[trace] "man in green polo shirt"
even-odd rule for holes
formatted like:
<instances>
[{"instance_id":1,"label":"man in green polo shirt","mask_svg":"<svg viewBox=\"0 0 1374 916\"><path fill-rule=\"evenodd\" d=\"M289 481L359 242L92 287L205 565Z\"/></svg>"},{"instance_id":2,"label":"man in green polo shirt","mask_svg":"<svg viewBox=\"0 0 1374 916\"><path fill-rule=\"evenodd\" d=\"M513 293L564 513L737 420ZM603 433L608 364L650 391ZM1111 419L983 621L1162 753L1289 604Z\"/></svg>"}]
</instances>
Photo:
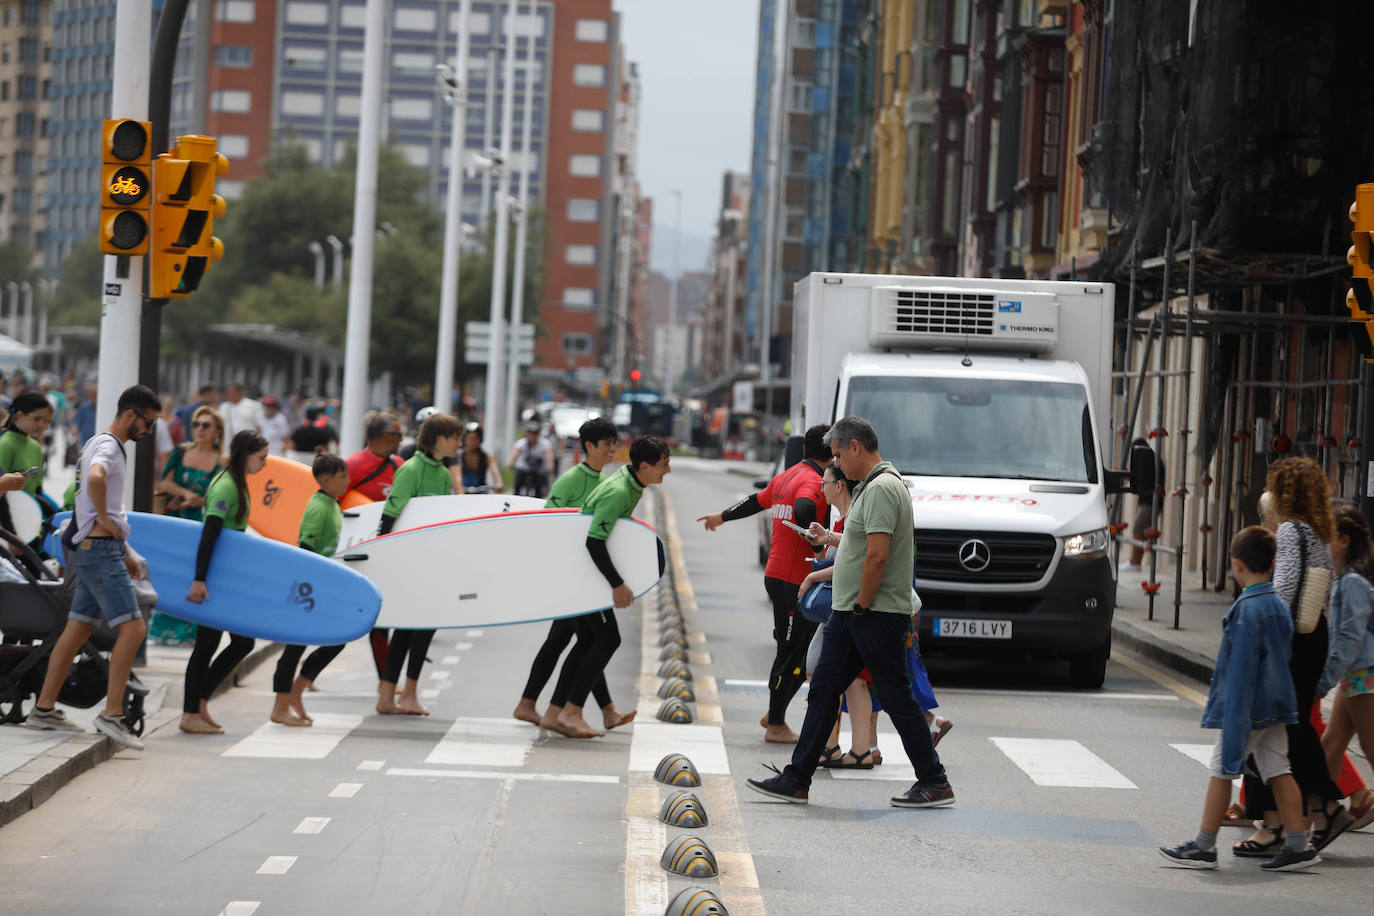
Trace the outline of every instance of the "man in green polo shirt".
<instances>
[{"instance_id":1,"label":"man in green polo shirt","mask_svg":"<svg viewBox=\"0 0 1374 916\"><path fill-rule=\"evenodd\" d=\"M896 728L918 779L907 793L889 799L892 806L924 808L954 804L954 793L933 744L925 716L913 697L905 655L910 616L915 612L912 584L914 560L912 499L898 470L879 455L877 433L867 419L849 415L833 424L826 438L846 478L858 481L833 568L833 616L826 626L821 657L812 678L807 716L791 763L777 776L762 780L747 779L747 786L761 794L789 802L806 804L813 775L838 712L840 694L866 666L881 704ZM813 543L834 542L835 536L816 523L810 529Z\"/></svg>"}]
</instances>

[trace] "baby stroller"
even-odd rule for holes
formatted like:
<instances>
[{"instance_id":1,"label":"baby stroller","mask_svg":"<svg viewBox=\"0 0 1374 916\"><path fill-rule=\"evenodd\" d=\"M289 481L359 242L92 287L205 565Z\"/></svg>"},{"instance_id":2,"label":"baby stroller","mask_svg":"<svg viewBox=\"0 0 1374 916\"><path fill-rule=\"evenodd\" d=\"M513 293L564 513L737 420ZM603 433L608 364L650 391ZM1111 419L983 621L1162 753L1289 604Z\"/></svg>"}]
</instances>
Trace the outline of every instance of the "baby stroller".
<instances>
[{"instance_id":1,"label":"baby stroller","mask_svg":"<svg viewBox=\"0 0 1374 916\"><path fill-rule=\"evenodd\" d=\"M20 724L27 718L22 705L40 693L49 657L65 626L73 595L73 583L59 580L41 561L36 553L12 533L0 527L0 592L0 693L0 724ZM111 650L118 633L102 621L76 656L71 670L58 695L62 704L87 709L104 700L108 684L108 661L102 653ZM135 735L142 735L145 723L144 701L149 689L131 672L122 704L124 722ZM7 543L17 554L3 548Z\"/></svg>"}]
</instances>

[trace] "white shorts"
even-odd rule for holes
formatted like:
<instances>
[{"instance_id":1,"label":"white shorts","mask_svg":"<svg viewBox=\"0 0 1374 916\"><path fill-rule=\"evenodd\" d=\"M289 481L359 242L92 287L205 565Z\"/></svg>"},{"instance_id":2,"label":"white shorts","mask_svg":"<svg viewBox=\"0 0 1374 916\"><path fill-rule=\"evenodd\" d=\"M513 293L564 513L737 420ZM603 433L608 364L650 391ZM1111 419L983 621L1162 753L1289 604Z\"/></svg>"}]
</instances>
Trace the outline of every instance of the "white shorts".
<instances>
[{"instance_id":1,"label":"white shorts","mask_svg":"<svg viewBox=\"0 0 1374 916\"><path fill-rule=\"evenodd\" d=\"M1291 765L1288 758L1289 745L1286 725L1276 725L1266 729L1252 730L1243 755L1243 761L1253 755L1261 780L1267 784L1276 776L1291 773ZM1219 735L1213 749L1210 767L1210 774L1216 778L1227 778L1231 775L1222 771L1222 739Z\"/></svg>"}]
</instances>

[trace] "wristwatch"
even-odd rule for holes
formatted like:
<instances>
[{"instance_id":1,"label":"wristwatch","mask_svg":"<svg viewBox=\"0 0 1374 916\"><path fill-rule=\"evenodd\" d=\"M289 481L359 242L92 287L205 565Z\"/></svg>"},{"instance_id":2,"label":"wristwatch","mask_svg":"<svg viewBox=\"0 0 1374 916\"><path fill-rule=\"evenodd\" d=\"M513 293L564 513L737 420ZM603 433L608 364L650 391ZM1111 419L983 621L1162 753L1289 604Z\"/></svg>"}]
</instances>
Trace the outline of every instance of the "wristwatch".
<instances>
[{"instance_id":1,"label":"wristwatch","mask_svg":"<svg viewBox=\"0 0 1374 916\"><path fill-rule=\"evenodd\" d=\"M853 612L861 614L869 612L872 608L865 607L856 601L852 608Z\"/></svg>"}]
</instances>

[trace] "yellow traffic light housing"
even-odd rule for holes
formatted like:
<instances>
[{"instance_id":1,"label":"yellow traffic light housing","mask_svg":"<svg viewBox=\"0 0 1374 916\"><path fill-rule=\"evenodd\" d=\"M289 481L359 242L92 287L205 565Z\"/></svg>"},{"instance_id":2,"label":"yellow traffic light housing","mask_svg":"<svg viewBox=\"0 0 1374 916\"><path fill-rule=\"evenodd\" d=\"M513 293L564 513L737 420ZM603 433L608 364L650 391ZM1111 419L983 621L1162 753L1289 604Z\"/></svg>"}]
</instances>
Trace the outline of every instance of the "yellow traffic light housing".
<instances>
[{"instance_id":1,"label":"yellow traffic light housing","mask_svg":"<svg viewBox=\"0 0 1374 916\"><path fill-rule=\"evenodd\" d=\"M215 193L215 179L226 172L229 164L227 158L217 152L215 138L196 135L178 137L173 151L161 155L152 165L154 190L152 259L149 296L153 298L185 298L198 288L211 262L223 257L223 243L212 235L214 220L223 217L227 208L223 199Z\"/></svg>"},{"instance_id":2,"label":"yellow traffic light housing","mask_svg":"<svg viewBox=\"0 0 1374 916\"><path fill-rule=\"evenodd\" d=\"M1351 310L1353 318L1366 321L1374 319L1374 294L1371 290L1371 283L1374 279L1374 217L1374 182L1357 185L1355 200L1350 207L1350 219L1354 225L1351 235L1352 243L1346 259L1352 268L1351 289L1347 295L1347 305Z\"/></svg>"},{"instance_id":3,"label":"yellow traffic light housing","mask_svg":"<svg viewBox=\"0 0 1374 916\"><path fill-rule=\"evenodd\" d=\"M148 252L149 214L151 202L150 161L150 123L129 119L104 120L102 150L102 180L100 226L100 244L102 253L118 255L142 255Z\"/></svg>"}]
</instances>

